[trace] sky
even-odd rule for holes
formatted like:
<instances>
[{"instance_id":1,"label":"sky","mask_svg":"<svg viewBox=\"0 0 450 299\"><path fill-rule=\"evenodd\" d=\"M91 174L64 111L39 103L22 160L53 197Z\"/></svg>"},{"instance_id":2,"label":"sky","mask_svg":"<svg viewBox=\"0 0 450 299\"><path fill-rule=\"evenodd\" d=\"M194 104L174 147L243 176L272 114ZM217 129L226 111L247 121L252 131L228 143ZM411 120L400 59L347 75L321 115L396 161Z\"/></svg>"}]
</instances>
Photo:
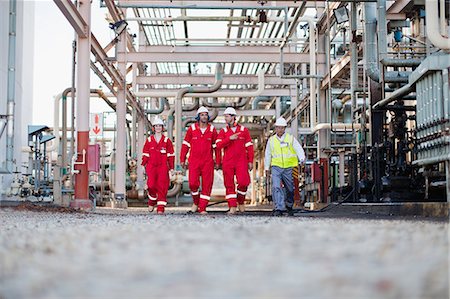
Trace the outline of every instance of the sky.
<instances>
[{"instance_id":1,"label":"sky","mask_svg":"<svg viewBox=\"0 0 450 299\"><path fill-rule=\"evenodd\" d=\"M53 126L53 115L54 97L72 84L72 45L74 38L74 32L70 24L53 1L47 0L33 0L35 4L35 23L34 30L35 34L34 57L34 81L33 124L39 124ZM106 46L115 36L112 30L108 27L108 23L105 19L107 8L100 7L99 0L93 0L91 7L91 21L92 31L102 46ZM190 27L198 26L200 30L191 30L192 37L214 37L218 32L220 28L214 28L217 24L210 24L206 32L200 23ZM90 112L99 112L111 109L100 101L92 100L90 108ZM91 70L91 88L98 88L103 84ZM174 28L178 35L182 35L182 25L179 21ZM136 21L129 25L131 32L135 33ZM205 11L194 11L189 14L205 14ZM212 72L202 65L202 72ZM109 92L108 88L103 88L104 91ZM225 13L221 11L214 15Z\"/></svg>"},{"instance_id":2,"label":"sky","mask_svg":"<svg viewBox=\"0 0 450 299\"><path fill-rule=\"evenodd\" d=\"M74 32L70 24L53 1L41 0L34 0L35 4L35 24L34 28L35 34L34 57L34 81L33 124L41 124L53 126L53 110L54 96L60 93L72 84L72 45L74 38ZM114 37L104 17L106 12L106 8L99 8L99 0L94 0L91 7L92 19L92 29L99 42L104 46ZM91 107L92 112L95 112L107 109L106 105L99 101L93 101ZM101 81L91 72L91 88L97 88L101 85Z\"/></svg>"}]
</instances>

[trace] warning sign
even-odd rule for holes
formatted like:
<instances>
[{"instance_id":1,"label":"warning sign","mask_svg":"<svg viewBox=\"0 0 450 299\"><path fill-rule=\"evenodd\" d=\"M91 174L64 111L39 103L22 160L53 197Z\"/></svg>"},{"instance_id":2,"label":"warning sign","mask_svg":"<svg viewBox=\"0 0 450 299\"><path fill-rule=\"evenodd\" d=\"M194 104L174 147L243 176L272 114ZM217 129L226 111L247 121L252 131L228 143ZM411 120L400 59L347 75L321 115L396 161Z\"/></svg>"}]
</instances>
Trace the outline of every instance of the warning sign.
<instances>
[{"instance_id":1,"label":"warning sign","mask_svg":"<svg viewBox=\"0 0 450 299\"><path fill-rule=\"evenodd\" d=\"M97 137L101 137L103 134L103 113L91 113L90 116L90 129L89 133L90 137L94 138Z\"/></svg>"}]
</instances>

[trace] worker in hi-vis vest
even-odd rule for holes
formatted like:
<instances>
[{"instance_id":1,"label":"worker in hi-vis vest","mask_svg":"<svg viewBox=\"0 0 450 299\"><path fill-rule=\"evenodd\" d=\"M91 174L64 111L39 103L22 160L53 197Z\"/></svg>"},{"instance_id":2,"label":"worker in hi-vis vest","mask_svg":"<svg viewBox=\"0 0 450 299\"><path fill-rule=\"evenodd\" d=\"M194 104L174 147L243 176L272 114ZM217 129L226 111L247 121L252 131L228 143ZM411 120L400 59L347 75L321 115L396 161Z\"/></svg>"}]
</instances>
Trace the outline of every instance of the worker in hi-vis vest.
<instances>
[{"instance_id":1,"label":"worker in hi-vis vest","mask_svg":"<svg viewBox=\"0 0 450 299\"><path fill-rule=\"evenodd\" d=\"M305 154L303 148L295 137L290 134L285 132L287 125L287 121L281 117L276 120L275 127L275 134L269 138L266 147L264 164L266 173L267 176L272 175L272 196L274 204L273 216L281 216L287 211L289 216L293 216L294 192L294 187L297 188L294 184L292 171L294 167L299 167L305 160ZM285 201L282 183L286 189L286 199Z\"/></svg>"}]
</instances>

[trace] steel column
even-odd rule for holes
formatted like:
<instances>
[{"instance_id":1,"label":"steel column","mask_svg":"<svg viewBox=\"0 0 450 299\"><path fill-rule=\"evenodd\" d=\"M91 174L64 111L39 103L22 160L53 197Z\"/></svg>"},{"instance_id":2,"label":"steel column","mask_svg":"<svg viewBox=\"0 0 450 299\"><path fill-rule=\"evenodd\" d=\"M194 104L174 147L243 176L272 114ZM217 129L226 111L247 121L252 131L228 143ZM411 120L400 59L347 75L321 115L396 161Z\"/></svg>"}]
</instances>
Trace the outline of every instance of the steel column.
<instances>
[{"instance_id":1,"label":"steel column","mask_svg":"<svg viewBox=\"0 0 450 299\"><path fill-rule=\"evenodd\" d=\"M75 208L88 209L92 208L92 203L89 199L88 185L89 175L87 166L89 135L89 112L90 90L90 45L91 47L90 34L91 5L90 1L83 1L79 3L79 12L81 16L87 23L86 28L87 34L83 35L78 34L77 43L78 47L77 52L77 99L76 103L77 107L76 116L77 140L76 148L73 159L76 161L74 167L76 172L75 179L75 199L69 204Z\"/></svg>"},{"instance_id":2,"label":"steel column","mask_svg":"<svg viewBox=\"0 0 450 299\"><path fill-rule=\"evenodd\" d=\"M117 115L117 128L116 151L116 160L114 196L114 201L125 201L126 191L125 179L126 175L126 162L127 158L126 151L126 99L126 63L127 65L126 35L127 33L125 29L118 38L117 50L126 53L121 59L118 59L118 70L123 79L122 83L118 89L117 98L117 107L116 111ZM125 16L126 11L122 10Z\"/></svg>"}]
</instances>

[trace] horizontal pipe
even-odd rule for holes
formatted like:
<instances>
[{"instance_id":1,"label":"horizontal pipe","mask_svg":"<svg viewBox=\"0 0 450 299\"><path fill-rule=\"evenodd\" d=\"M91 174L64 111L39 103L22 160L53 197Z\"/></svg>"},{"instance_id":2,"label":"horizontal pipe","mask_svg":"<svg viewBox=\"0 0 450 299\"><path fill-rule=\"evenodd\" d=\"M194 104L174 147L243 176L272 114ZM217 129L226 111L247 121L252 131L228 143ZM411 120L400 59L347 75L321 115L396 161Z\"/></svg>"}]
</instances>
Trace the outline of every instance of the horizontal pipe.
<instances>
[{"instance_id":1,"label":"horizontal pipe","mask_svg":"<svg viewBox=\"0 0 450 299\"><path fill-rule=\"evenodd\" d=\"M182 97L253 97L261 95L264 91L265 80L264 75L264 71L262 68L258 73L258 89L250 91L232 91L234 92L226 91L228 92L217 91L209 93L197 92L194 91L185 93ZM166 90L162 91L145 91L135 92L135 97L176 97L178 90ZM198 88L196 87L190 87L193 88Z\"/></svg>"},{"instance_id":2,"label":"horizontal pipe","mask_svg":"<svg viewBox=\"0 0 450 299\"><path fill-rule=\"evenodd\" d=\"M450 154L446 154L448 155L440 155L440 156L423 159L417 160L412 162L413 165L420 165L418 166L426 165L435 164L447 161L450 161Z\"/></svg>"},{"instance_id":3,"label":"horizontal pipe","mask_svg":"<svg viewBox=\"0 0 450 299\"><path fill-rule=\"evenodd\" d=\"M418 59L397 59L389 58L385 58L381 60L381 62L384 66L401 67L415 67L421 64L422 60Z\"/></svg>"},{"instance_id":4,"label":"horizontal pipe","mask_svg":"<svg viewBox=\"0 0 450 299\"><path fill-rule=\"evenodd\" d=\"M400 88L395 91L388 97L378 102L371 108L376 109L377 109L382 107L402 97L407 95L413 91L414 91L414 87L412 85L408 84Z\"/></svg>"}]
</instances>

